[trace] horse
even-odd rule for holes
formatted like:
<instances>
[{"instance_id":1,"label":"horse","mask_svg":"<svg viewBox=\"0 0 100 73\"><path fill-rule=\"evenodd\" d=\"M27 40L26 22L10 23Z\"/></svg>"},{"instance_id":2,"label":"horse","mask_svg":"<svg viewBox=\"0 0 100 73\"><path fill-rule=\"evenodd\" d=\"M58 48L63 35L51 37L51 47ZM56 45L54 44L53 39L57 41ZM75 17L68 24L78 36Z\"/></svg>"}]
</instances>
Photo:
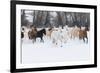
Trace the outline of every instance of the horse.
<instances>
[{"instance_id":1,"label":"horse","mask_svg":"<svg viewBox=\"0 0 100 73\"><path fill-rule=\"evenodd\" d=\"M72 39L78 38L79 34L79 30L80 30L76 25L75 27L71 27L69 31L70 37Z\"/></svg>"},{"instance_id":2,"label":"horse","mask_svg":"<svg viewBox=\"0 0 100 73\"><path fill-rule=\"evenodd\" d=\"M53 28L55 29L54 30L51 35L52 41L53 43L57 45L59 43L56 41L60 40L58 39L60 34L59 35L58 29Z\"/></svg>"},{"instance_id":3,"label":"horse","mask_svg":"<svg viewBox=\"0 0 100 73\"><path fill-rule=\"evenodd\" d=\"M21 32L21 38L24 38L24 34L25 33Z\"/></svg>"},{"instance_id":4,"label":"horse","mask_svg":"<svg viewBox=\"0 0 100 73\"><path fill-rule=\"evenodd\" d=\"M53 31L53 28L50 28L46 30L46 34L47 38L51 39L51 35Z\"/></svg>"},{"instance_id":5,"label":"horse","mask_svg":"<svg viewBox=\"0 0 100 73\"><path fill-rule=\"evenodd\" d=\"M86 41L88 44L88 39L87 32L87 28L83 29L83 31L80 27L79 33L79 37L80 41L82 38L84 42ZM85 40L85 39L86 39L87 40Z\"/></svg>"},{"instance_id":6,"label":"horse","mask_svg":"<svg viewBox=\"0 0 100 73\"><path fill-rule=\"evenodd\" d=\"M67 33L66 29L60 27L58 28L54 28L54 29L51 35L52 41L55 45L59 45L57 44L61 43L60 47L61 46L62 47L62 43L66 43L67 39L67 35L66 37Z\"/></svg>"},{"instance_id":7,"label":"horse","mask_svg":"<svg viewBox=\"0 0 100 73\"><path fill-rule=\"evenodd\" d=\"M42 43L43 41L44 43L43 36L44 35L46 35L46 30L44 29L40 29L42 30L37 31L35 38L35 42L36 40L36 38L40 38Z\"/></svg>"},{"instance_id":8,"label":"horse","mask_svg":"<svg viewBox=\"0 0 100 73\"><path fill-rule=\"evenodd\" d=\"M36 40L36 38L40 38L42 42L43 41L44 43L43 36L44 35L46 35L46 30L44 29L39 30L39 31L35 28L31 28L33 29L28 32L29 39L32 39L34 43Z\"/></svg>"},{"instance_id":9,"label":"horse","mask_svg":"<svg viewBox=\"0 0 100 73\"><path fill-rule=\"evenodd\" d=\"M36 27L32 27L32 28L33 29L29 30L28 35L29 39L34 39L36 37L37 29Z\"/></svg>"},{"instance_id":10,"label":"horse","mask_svg":"<svg viewBox=\"0 0 100 73\"><path fill-rule=\"evenodd\" d=\"M32 35L30 34L33 32L29 31L28 34L29 39L32 39Z\"/></svg>"},{"instance_id":11,"label":"horse","mask_svg":"<svg viewBox=\"0 0 100 73\"><path fill-rule=\"evenodd\" d=\"M24 38L25 27L23 26L21 29L21 38Z\"/></svg>"}]
</instances>

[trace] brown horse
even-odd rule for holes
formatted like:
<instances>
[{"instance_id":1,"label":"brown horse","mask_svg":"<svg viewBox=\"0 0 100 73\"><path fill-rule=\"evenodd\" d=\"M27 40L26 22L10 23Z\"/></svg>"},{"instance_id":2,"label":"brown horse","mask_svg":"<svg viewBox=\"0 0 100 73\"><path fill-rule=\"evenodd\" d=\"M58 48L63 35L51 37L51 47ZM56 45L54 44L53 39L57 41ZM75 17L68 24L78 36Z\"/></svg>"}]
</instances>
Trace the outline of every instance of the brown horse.
<instances>
[{"instance_id":1,"label":"brown horse","mask_svg":"<svg viewBox=\"0 0 100 73\"><path fill-rule=\"evenodd\" d=\"M40 38L42 42L43 41L44 43L43 37L44 33L46 36L46 30L44 29L40 29L42 30L37 31L37 28L32 28L32 30L28 32L29 39L32 39L34 43L36 40L36 38Z\"/></svg>"},{"instance_id":2,"label":"brown horse","mask_svg":"<svg viewBox=\"0 0 100 73\"><path fill-rule=\"evenodd\" d=\"M28 33L29 40L30 39L34 39L36 37L37 29L33 27L32 28Z\"/></svg>"},{"instance_id":3,"label":"brown horse","mask_svg":"<svg viewBox=\"0 0 100 73\"><path fill-rule=\"evenodd\" d=\"M79 31L79 38L80 40L83 39L84 42L86 41L88 43L87 29L86 28L82 30L81 27ZM85 40L85 39L87 39ZM87 40L87 41L86 40Z\"/></svg>"}]
</instances>

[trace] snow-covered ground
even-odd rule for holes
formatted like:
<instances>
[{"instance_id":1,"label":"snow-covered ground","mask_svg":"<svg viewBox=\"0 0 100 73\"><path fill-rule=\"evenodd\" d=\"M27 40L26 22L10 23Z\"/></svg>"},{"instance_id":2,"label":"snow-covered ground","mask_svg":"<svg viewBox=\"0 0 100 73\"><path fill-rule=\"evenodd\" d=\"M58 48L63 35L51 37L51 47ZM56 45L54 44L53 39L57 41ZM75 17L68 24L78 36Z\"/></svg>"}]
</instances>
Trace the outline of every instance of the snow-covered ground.
<instances>
[{"instance_id":1,"label":"snow-covered ground","mask_svg":"<svg viewBox=\"0 0 100 73\"><path fill-rule=\"evenodd\" d=\"M89 43L90 43L88 38L88 43L84 43L83 40L80 40L76 38L77 39L70 39L66 42L68 43L63 43L59 42L58 45L53 44L52 42L53 41L49 39L43 38L45 39L43 44L43 42L42 41L41 43L39 38L37 38L35 43L31 42L33 41L28 39L29 38L24 38L22 41L22 49L21 47L22 51L22 63L25 64L39 63L43 63L56 62L75 61L79 61L88 60L90 57L90 50L89 45L90 47ZM88 34L89 36L89 33Z\"/></svg>"}]
</instances>

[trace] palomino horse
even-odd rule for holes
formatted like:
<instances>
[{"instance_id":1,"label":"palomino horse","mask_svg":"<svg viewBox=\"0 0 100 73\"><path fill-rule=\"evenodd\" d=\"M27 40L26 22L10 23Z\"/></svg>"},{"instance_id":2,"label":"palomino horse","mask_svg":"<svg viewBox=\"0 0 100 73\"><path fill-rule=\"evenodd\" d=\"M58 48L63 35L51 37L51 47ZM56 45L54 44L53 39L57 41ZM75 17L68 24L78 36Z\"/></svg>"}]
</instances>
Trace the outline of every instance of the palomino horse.
<instances>
[{"instance_id":1,"label":"palomino horse","mask_svg":"<svg viewBox=\"0 0 100 73\"><path fill-rule=\"evenodd\" d=\"M50 28L46 30L46 37L50 39L51 39L51 35L53 31L53 28Z\"/></svg>"},{"instance_id":2,"label":"palomino horse","mask_svg":"<svg viewBox=\"0 0 100 73\"><path fill-rule=\"evenodd\" d=\"M79 36L79 29L80 31L79 27L75 26L76 27L71 27L71 29L69 33L70 33L70 38L73 39L80 37Z\"/></svg>"}]
</instances>

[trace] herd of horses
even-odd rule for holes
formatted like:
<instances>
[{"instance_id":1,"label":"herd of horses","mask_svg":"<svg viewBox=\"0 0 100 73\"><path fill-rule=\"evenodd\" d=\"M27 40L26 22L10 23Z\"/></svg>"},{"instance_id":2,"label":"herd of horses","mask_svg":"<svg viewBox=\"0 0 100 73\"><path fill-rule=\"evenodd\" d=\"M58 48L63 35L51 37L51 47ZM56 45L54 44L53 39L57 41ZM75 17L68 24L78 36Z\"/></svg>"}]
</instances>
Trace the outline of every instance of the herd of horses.
<instances>
[{"instance_id":1,"label":"herd of horses","mask_svg":"<svg viewBox=\"0 0 100 73\"><path fill-rule=\"evenodd\" d=\"M21 36L22 40L25 36L26 33L27 35L29 40L33 40L33 42L36 42L36 39L39 38L41 39L40 42L44 42L44 38L42 37L45 37L53 41L51 42L54 43L57 45L58 40L59 41L61 42L68 43L66 42L70 39L73 39L78 38L79 40L83 40L84 43L88 43L88 36L87 32L89 32L89 28L85 27L76 27L78 26L72 27L64 26L64 28L60 27L58 28L54 27L50 28L42 28L40 29L33 26L34 27L29 28L25 27L22 27ZM25 30L27 30L28 28L27 34Z\"/></svg>"}]
</instances>

